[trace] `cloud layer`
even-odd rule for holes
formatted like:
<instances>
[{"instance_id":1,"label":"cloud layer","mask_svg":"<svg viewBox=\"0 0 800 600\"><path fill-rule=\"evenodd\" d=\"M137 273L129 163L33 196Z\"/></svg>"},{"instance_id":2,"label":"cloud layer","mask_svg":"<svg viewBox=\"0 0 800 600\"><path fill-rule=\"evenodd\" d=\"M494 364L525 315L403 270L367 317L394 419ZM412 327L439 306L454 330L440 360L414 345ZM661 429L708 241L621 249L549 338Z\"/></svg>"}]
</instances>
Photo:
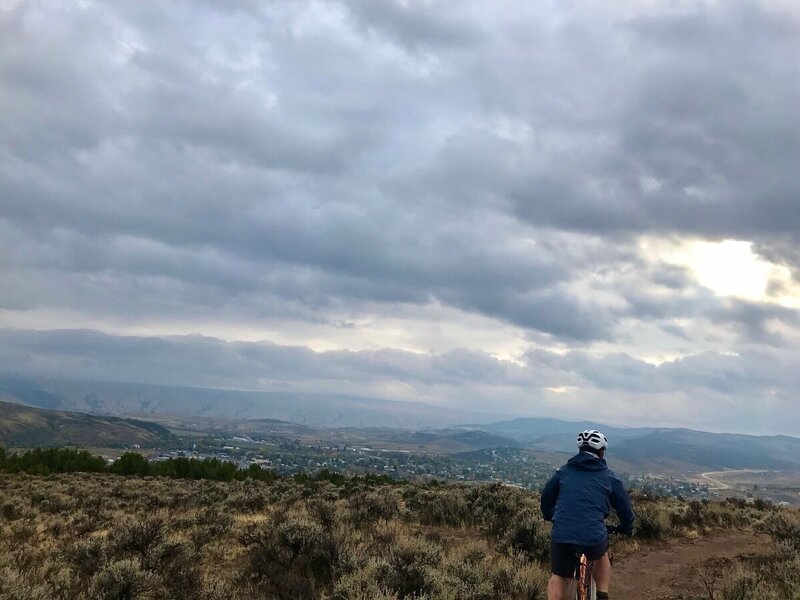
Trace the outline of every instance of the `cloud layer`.
<instances>
[{"instance_id":1,"label":"cloud layer","mask_svg":"<svg viewBox=\"0 0 800 600\"><path fill-rule=\"evenodd\" d=\"M614 421L646 418L639 393L662 406L658 421L691 424L684 403L696 401L698 421L742 429L753 423L748 401L769 403L775 415L800 416L785 369L793 364L792 347L800 338L795 287L800 269L800 181L797 177L800 13L792 2L634 2L553 4L463 2L456 15L445 2L185 2L162 5L43 2L7 2L0 13L0 325L12 328L1 337L9 370L62 371L73 358L90 376L238 387L323 387L454 404L495 403L497 410L530 414L578 414L603 397ZM687 263L669 258L694 240L718 241L740 239L777 274L762 293L736 298L709 287ZM161 352L177 343L184 366L168 381ZM131 368L102 354L110 344L130 358ZM41 351L27 361L18 348L34 342ZM207 337L174 337L192 331Z\"/></svg>"}]
</instances>

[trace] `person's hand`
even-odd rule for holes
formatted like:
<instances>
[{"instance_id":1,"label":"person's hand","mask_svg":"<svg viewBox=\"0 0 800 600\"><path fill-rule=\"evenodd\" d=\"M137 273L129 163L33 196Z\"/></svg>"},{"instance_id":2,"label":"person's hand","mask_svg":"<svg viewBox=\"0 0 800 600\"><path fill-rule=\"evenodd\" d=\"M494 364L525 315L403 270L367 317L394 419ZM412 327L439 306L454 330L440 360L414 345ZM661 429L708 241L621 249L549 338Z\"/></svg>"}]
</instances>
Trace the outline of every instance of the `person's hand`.
<instances>
[{"instance_id":1,"label":"person's hand","mask_svg":"<svg viewBox=\"0 0 800 600\"><path fill-rule=\"evenodd\" d=\"M620 526L610 525L606 524L607 531L609 536L614 535L620 535L630 537L633 535L633 531L627 531L623 530Z\"/></svg>"}]
</instances>

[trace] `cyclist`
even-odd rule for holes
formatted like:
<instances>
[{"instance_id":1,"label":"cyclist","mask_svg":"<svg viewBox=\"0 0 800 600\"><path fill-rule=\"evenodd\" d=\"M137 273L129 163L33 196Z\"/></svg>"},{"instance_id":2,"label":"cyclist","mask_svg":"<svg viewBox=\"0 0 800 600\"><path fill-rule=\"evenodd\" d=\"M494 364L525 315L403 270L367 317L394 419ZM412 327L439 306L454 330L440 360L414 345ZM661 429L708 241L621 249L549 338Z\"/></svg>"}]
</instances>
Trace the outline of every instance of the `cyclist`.
<instances>
[{"instance_id":1,"label":"cyclist","mask_svg":"<svg viewBox=\"0 0 800 600\"><path fill-rule=\"evenodd\" d=\"M615 530L628 536L633 533L634 515L629 497L620 480L608 467L604 458L608 443L606 436L595 430L587 430L578 434L577 441L579 452L552 476L543 489L541 496L541 509L545 519L553 523L551 538L551 576L548 586L548 600L562 600L567 581L572 578L581 554L585 554L593 564L593 576L596 586L598 599L608 599L611 566L608 554L608 528L604 522L613 507L620 520L620 526Z\"/></svg>"}]
</instances>

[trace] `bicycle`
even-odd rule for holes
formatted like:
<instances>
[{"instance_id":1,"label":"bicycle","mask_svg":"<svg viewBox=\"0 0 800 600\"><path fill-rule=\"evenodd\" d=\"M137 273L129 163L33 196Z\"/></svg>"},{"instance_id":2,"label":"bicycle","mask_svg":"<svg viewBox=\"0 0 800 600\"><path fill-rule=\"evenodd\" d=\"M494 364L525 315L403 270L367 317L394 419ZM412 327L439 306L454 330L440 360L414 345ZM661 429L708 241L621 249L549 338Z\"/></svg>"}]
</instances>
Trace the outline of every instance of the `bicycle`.
<instances>
[{"instance_id":1,"label":"bicycle","mask_svg":"<svg viewBox=\"0 0 800 600\"><path fill-rule=\"evenodd\" d=\"M596 600L596 585L592 573L592 563L584 553L577 551L575 555L577 560L573 577L566 595L567 600ZM608 532L609 536L614 534L619 533L617 527L607 525Z\"/></svg>"},{"instance_id":2,"label":"bicycle","mask_svg":"<svg viewBox=\"0 0 800 600\"><path fill-rule=\"evenodd\" d=\"M576 553L577 563L572 581L567 591L566 599L571 600L596 600L596 588L594 580L592 576L592 564L583 553Z\"/></svg>"}]
</instances>

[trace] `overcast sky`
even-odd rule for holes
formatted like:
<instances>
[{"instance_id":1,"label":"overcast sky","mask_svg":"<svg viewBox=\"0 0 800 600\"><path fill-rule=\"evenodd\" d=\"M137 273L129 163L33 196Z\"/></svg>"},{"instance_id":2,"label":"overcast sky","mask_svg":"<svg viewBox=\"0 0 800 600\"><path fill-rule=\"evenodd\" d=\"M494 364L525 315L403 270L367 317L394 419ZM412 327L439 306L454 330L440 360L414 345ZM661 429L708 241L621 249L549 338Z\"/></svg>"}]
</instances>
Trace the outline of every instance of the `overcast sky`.
<instances>
[{"instance_id":1,"label":"overcast sky","mask_svg":"<svg viewBox=\"0 0 800 600\"><path fill-rule=\"evenodd\" d=\"M800 434L800 110L800 6L797 2L577 1L528 2L357 0L348 2L258 1L92 2L0 0L0 371L15 375L60 376L230 388L350 393L512 414L596 419L617 424L683 425L716 430Z\"/></svg>"}]
</instances>

